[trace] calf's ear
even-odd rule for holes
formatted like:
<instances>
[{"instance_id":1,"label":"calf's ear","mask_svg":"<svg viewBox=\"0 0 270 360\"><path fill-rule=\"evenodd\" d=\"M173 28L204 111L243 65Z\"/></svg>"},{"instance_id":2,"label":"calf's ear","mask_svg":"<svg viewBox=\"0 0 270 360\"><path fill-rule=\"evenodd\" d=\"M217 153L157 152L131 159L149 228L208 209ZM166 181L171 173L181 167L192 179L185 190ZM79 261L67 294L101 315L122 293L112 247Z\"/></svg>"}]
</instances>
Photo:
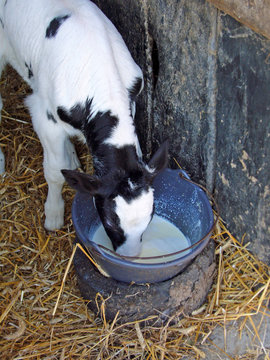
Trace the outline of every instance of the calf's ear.
<instances>
[{"instance_id":1,"label":"calf's ear","mask_svg":"<svg viewBox=\"0 0 270 360\"><path fill-rule=\"evenodd\" d=\"M61 171L67 183L73 188L78 191L85 193L89 193L92 195L98 195L102 187L101 179L93 175L92 176L75 170L67 170L63 169Z\"/></svg>"},{"instance_id":2,"label":"calf's ear","mask_svg":"<svg viewBox=\"0 0 270 360\"><path fill-rule=\"evenodd\" d=\"M153 178L167 166L168 160L168 139L161 144L161 145L154 155L153 155L148 164L148 166L150 173L151 177Z\"/></svg>"}]
</instances>

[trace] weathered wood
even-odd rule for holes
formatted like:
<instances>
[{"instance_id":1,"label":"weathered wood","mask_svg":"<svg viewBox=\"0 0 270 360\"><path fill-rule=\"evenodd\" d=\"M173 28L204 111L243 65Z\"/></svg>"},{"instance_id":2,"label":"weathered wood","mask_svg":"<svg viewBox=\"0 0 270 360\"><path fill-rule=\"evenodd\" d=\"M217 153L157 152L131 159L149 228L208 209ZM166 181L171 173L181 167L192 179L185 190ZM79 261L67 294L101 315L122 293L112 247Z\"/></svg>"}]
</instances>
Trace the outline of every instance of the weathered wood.
<instances>
[{"instance_id":1,"label":"weathered wood","mask_svg":"<svg viewBox=\"0 0 270 360\"><path fill-rule=\"evenodd\" d=\"M270 39L270 0L207 0L219 9L228 14L234 18L238 21L249 27L256 32L261 34Z\"/></svg>"}]
</instances>

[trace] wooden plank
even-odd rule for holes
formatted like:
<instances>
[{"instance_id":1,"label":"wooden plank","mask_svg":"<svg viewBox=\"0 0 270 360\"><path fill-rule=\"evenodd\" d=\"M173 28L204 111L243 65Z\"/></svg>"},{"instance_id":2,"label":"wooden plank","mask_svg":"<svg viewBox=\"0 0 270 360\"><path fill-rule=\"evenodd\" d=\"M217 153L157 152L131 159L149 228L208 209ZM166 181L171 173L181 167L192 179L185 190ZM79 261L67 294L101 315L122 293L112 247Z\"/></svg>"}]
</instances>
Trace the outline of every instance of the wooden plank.
<instances>
[{"instance_id":1,"label":"wooden plank","mask_svg":"<svg viewBox=\"0 0 270 360\"><path fill-rule=\"evenodd\" d=\"M234 18L238 21L249 27L256 32L261 34L270 39L270 0L206 0L215 6L219 9L228 14Z\"/></svg>"}]
</instances>

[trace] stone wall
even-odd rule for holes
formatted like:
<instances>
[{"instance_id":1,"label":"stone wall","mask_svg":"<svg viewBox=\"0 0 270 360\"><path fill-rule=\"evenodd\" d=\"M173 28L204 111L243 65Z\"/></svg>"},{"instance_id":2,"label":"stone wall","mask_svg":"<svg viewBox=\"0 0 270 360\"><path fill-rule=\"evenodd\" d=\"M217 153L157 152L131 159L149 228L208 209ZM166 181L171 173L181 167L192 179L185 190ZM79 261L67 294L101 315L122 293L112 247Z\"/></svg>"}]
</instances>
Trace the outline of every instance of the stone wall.
<instances>
[{"instance_id":1,"label":"stone wall","mask_svg":"<svg viewBox=\"0 0 270 360\"><path fill-rule=\"evenodd\" d=\"M206 185L209 190L214 193L220 208L222 217L226 222L231 232L239 239L246 233L245 241L251 241L250 248L263 260L270 263L270 98L270 41L225 15L211 5L201 0L95 0L97 4L114 23L124 38L134 58L143 70L145 78L145 89L138 101L136 121L142 147L147 159L164 138L169 138L170 144L171 166L175 167L174 157L193 179Z\"/></svg>"}]
</instances>

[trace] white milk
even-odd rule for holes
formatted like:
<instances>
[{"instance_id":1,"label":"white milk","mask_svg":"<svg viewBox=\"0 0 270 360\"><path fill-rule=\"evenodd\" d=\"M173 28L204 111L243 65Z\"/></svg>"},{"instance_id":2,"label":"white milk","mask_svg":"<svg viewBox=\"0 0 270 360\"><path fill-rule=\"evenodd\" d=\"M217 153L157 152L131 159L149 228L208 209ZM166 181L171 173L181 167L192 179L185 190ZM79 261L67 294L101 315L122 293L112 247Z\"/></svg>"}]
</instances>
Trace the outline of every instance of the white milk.
<instances>
[{"instance_id":1,"label":"white milk","mask_svg":"<svg viewBox=\"0 0 270 360\"><path fill-rule=\"evenodd\" d=\"M174 225L160 216L154 215L152 220L142 237L142 250L139 256L142 257L147 257L164 255L176 252L184 249L190 246L190 243L181 231ZM98 244L102 245L108 249L113 250L112 243L101 224L94 235L92 240ZM134 262L143 263L160 263L174 260L187 254L191 251L188 250L177 255L163 258L147 260L140 259L134 260Z\"/></svg>"}]
</instances>

